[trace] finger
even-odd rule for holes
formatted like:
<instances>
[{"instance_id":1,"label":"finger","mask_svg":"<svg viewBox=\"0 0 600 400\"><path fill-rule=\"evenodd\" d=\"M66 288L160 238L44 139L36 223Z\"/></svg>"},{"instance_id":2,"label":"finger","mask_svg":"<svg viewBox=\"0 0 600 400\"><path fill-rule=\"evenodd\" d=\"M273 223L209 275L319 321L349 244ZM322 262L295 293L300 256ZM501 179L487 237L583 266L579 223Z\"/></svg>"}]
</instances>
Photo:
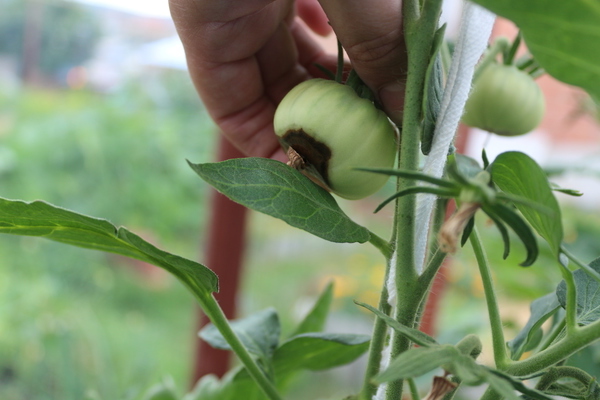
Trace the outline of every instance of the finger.
<instances>
[{"instance_id":1,"label":"finger","mask_svg":"<svg viewBox=\"0 0 600 400\"><path fill-rule=\"evenodd\" d=\"M216 9L210 9L216 22L210 22L211 16L204 13L209 5L217 2L190 0L171 0L172 14L185 49L190 75L209 113L231 142L247 155L267 157L272 155L279 146L272 128L272 120L275 106L265 94L260 67L254 55L265 43L289 12L290 4L284 2L248 1L254 5L267 4L262 9L254 10L250 15L240 16L228 22L224 11L213 5Z\"/></svg>"},{"instance_id":2,"label":"finger","mask_svg":"<svg viewBox=\"0 0 600 400\"><path fill-rule=\"evenodd\" d=\"M401 0L370 0L367 8L364 1L356 0L319 0L338 38L344 47L352 63L353 67L366 84L377 94L386 111L395 122L399 122L402 114L404 85L407 61L406 51L402 33Z\"/></svg>"},{"instance_id":3,"label":"finger","mask_svg":"<svg viewBox=\"0 0 600 400\"><path fill-rule=\"evenodd\" d=\"M332 32L332 28L328 21L327 17L317 0L296 0L296 13L306 24L312 31L322 36L327 36Z\"/></svg>"},{"instance_id":4,"label":"finger","mask_svg":"<svg viewBox=\"0 0 600 400\"><path fill-rule=\"evenodd\" d=\"M175 22L186 20L193 20L195 24L204 23L229 22L244 16L250 15L262 9L276 0L246 0L241 2L237 0L169 0L169 6L171 14Z\"/></svg>"}]
</instances>

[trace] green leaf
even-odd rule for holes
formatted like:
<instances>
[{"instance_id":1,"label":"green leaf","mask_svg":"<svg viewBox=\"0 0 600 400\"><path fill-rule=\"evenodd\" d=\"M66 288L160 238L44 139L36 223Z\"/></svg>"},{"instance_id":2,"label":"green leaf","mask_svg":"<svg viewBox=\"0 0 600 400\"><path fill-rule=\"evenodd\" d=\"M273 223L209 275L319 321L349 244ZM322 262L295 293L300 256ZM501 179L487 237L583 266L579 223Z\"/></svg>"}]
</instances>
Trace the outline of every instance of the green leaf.
<instances>
[{"instance_id":1,"label":"green leaf","mask_svg":"<svg viewBox=\"0 0 600 400\"><path fill-rule=\"evenodd\" d=\"M199 380L196 383L192 391L184 396L183 400L219 400L223 397L219 397L221 394L223 381L227 380L227 376L221 380L215 375L210 374L204 376Z\"/></svg>"},{"instance_id":2,"label":"green leaf","mask_svg":"<svg viewBox=\"0 0 600 400\"><path fill-rule=\"evenodd\" d=\"M545 391L548 395L569 398L577 400L583 399L588 400L600 400L600 386L595 380L586 385L578 381L569 381L563 383L559 382L555 382L548 388Z\"/></svg>"},{"instance_id":3,"label":"green leaf","mask_svg":"<svg viewBox=\"0 0 600 400\"><path fill-rule=\"evenodd\" d=\"M368 350L370 337L366 335L348 334L314 333L306 333L291 338L282 344L275 352L273 359L273 367L277 376L281 376L293 371L302 369L315 370L323 370L347 364L353 361Z\"/></svg>"},{"instance_id":4,"label":"green leaf","mask_svg":"<svg viewBox=\"0 0 600 400\"><path fill-rule=\"evenodd\" d=\"M270 308L230 322L231 327L249 352L261 358L264 362L269 362L279 342L280 332L280 324L278 316L274 308ZM230 346L218 330L213 324L209 324L199 332L199 336L215 348L226 350L231 350Z\"/></svg>"},{"instance_id":5,"label":"green leaf","mask_svg":"<svg viewBox=\"0 0 600 400\"><path fill-rule=\"evenodd\" d=\"M577 292L577 322L582 325L589 325L600 318L600 283L591 277L584 271L580 269L573 273ZM560 305L564 308L566 304L567 291L566 284L563 279L559 284L556 290L556 294ZM600 273L600 257L588 264L592 269Z\"/></svg>"},{"instance_id":6,"label":"green leaf","mask_svg":"<svg viewBox=\"0 0 600 400\"><path fill-rule=\"evenodd\" d=\"M530 317L523 329L517 334L515 338L507 343L511 353L511 358L514 360L518 360L526 349L528 345L532 340L537 332L541 331L542 324L555 313L560 306L556 293L551 293L533 301L530 306Z\"/></svg>"},{"instance_id":7,"label":"green leaf","mask_svg":"<svg viewBox=\"0 0 600 400\"><path fill-rule=\"evenodd\" d=\"M503 223L499 217L492 211L491 213L487 213L488 217L492 220L499 231L501 235L504 244L503 259L506 259L510 253L510 238L508 234L508 231ZM484 212L487 209L489 212L490 207L483 207Z\"/></svg>"},{"instance_id":8,"label":"green leaf","mask_svg":"<svg viewBox=\"0 0 600 400\"><path fill-rule=\"evenodd\" d=\"M324 328L326 320L333 298L333 291L334 285L332 281L327 286L311 310L300 323L296 329L290 336L294 336L311 332L321 332Z\"/></svg>"},{"instance_id":9,"label":"green leaf","mask_svg":"<svg viewBox=\"0 0 600 400\"><path fill-rule=\"evenodd\" d=\"M79 214L41 201L27 202L0 198L0 233L30 236L36 236L80 247L118 254L141 260L158 266L173 274L198 296L203 296L218 291L218 279L212 271L198 263L160 250L133 233L122 227L118 228L107 221Z\"/></svg>"},{"instance_id":10,"label":"green leaf","mask_svg":"<svg viewBox=\"0 0 600 400\"><path fill-rule=\"evenodd\" d=\"M447 372L460 379L463 384L470 386L478 386L487 382L491 388L505 398L512 400L519 400L519 396L515 392L515 389L527 395L540 400L552 400L551 398L536 390L528 388L519 381L506 374L476 363L474 359L468 355L461 353L455 346L447 345L437 345L433 346L413 348L401 354L390 363L389 367L375 378L376 383L386 382L398 379L405 379L417 377L429 372L436 368L441 367Z\"/></svg>"},{"instance_id":11,"label":"green leaf","mask_svg":"<svg viewBox=\"0 0 600 400\"><path fill-rule=\"evenodd\" d=\"M549 395L554 396L560 396L575 399L596 400L600 400L600 386L598 385L597 378L592 375L587 371L581 368L570 366L555 366L547 369L545 373L538 381L536 385L536 389L543 391ZM588 348L583 351L588 352L593 349Z\"/></svg>"},{"instance_id":12,"label":"green leaf","mask_svg":"<svg viewBox=\"0 0 600 400\"><path fill-rule=\"evenodd\" d=\"M542 400L554 400L554 399L538 390L530 388L517 379L503 372L491 368L483 367L488 371L491 378L487 378L491 385L495 389L500 393L502 391L508 393L510 391L514 397L514 392L510 390L506 383L510 385L516 390L527 396L527 398ZM500 381L504 381L505 383L500 383Z\"/></svg>"},{"instance_id":13,"label":"green leaf","mask_svg":"<svg viewBox=\"0 0 600 400\"><path fill-rule=\"evenodd\" d=\"M576 189L572 189L560 187L559 185L553 182L550 182L551 187L553 191L559 192L567 195L575 197L579 197L583 196L583 192L580 191Z\"/></svg>"},{"instance_id":14,"label":"green leaf","mask_svg":"<svg viewBox=\"0 0 600 400\"><path fill-rule=\"evenodd\" d=\"M471 180L478 176L483 170L482 168L476 160L470 157L456 153L449 157L448 168L448 172L462 184L467 185L471 184Z\"/></svg>"},{"instance_id":15,"label":"green leaf","mask_svg":"<svg viewBox=\"0 0 600 400\"><path fill-rule=\"evenodd\" d=\"M451 181L434 177L420 172L411 171L396 169L387 169L365 168L357 168L357 170L381 174L400 177L403 178L421 181L448 188L453 189L459 189L460 187L455 183Z\"/></svg>"},{"instance_id":16,"label":"green leaf","mask_svg":"<svg viewBox=\"0 0 600 400\"><path fill-rule=\"evenodd\" d=\"M520 152L506 152L499 155L491 165L492 181L504 192L524 198L536 203L548 210L548 212L541 212L521 203L516 203L515 205L531 225L549 244L554 254L558 256L563 236L563 232L560 209L547 178L544 172L535 161L525 154Z\"/></svg>"},{"instance_id":17,"label":"green leaf","mask_svg":"<svg viewBox=\"0 0 600 400\"><path fill-rule=\"evenodd\" d=\"M423 98L423 127L421 131L421 150L424 155L428 155L431 149L436 123L441 106L444 87L444 81L442 61L442 56L439 49L444 45L444 38L446 23L435 32L432 48L432 55L427 70L425 79L426 85Z\"/></svg>"},{"instance_id":18,"label":"green leaf","mask_svg":"<svg viewBox=\"0 0 600 400\"><path fill-rule=\"evenodd\" d=\"M507 381L497 376L490 374L488 374L485 379L491 388L503 398L510 400L521 400L521 398L516 394L513 386ZM547 400L552 400L551 398Z\"/></svg>"},{"instance_id":19,"label":"green leaf","mask_svg":"<svg viewBox=\"0 0 600 400\"><path fill-rule=\"evenodd\" d=\"M432 194L437 196L441 198L450 198L458 196L458 192L453 190L424 186L411 186L394 194L386 199L375 209L375 213L379 211L392 201L398 198L403 196L416 194L423 193Z\"/></svg>"},{"instance_id":20,"label":"green leaf","mask_svg":"<svg viewBox=\"0 0 600 400\"><path fill-rule=\"evenodd\" d=\"M485 382L488 375L481 365L477 364L474 359L466 355L463 354L456 356L454 360L446 365L447 370L462 381L460 383L470 386L478 386Z\"/></svg>"},{"instance_id":21,"label":"green leaf","mask_svg":"<svg viewBox=\"0 0 600 400\"><path fill-rule=\"evenodd\" d=\"M432 345L436 345L437 343L434 338L416 329L410 328L404 325L377 309L367 304L355 301L356 304L367 309L373 313L379 318L383 320L388 326L418 345L424 347L428 347Z\"/></svg>"},{"instance_id":22,"label":"green leaf","mask_svg":"<svg viewBox=\"0 0 600 400\"><path fill-rule=\"evenodd\" d=\"M189 163L193 170L203 179L232 200L249 208L283 220L290 225L304 230L326 240L334 242L356 242L363 243L369 240L370 234L368 230L352 221L340 208L333 197L327 192L313 183L306 177L294 169L278 161L260 158L243 158L229 160L217 163L195 164Z\"/></svg>"},{"instance_id":23,"label":"green leaf","mask_svg":"<svg viewBox=\"0 0 600 400\"><path fill-rule=\"evenodd\" d=\"M234 369L229 372L220 380L214 375L207 375L201 378L196 384L193 390L184 397L183 400L237 400L241 399L248 400L266 400L265 396L261 391L255 382L250 379L237 379L240 373L245 371L242 366Z\"/></svg>"},{"instance_id":24,"label":"green leaf","mask_svg":"<svg viewBox=\"0 0 600 400\"><path fill-rule=\"evenodd\" d=\"M468 241L469 237L472 232L475 225L475 218L474 216L469 219L469 220L463 231L461 238L461 247L463 247L466 243Z\"/></svg>"},{"instance_id":25,"label":"green leaf","mask_svg":"<svg viewBox=\"0 0 600 400\"><path fill-rule=\"evenodd\" d=\"M495 13L511 20L519 27L529 50L538 62L546 71L557 79L569 84L581 87L596 97L600 97L600 53L596 45L600 40L600 3L595 0L576 0L562 1L540 0L475 0L475 2L489 9Z\"/></svg>"},{"instance_id":26,"label":"green leaf","mask_svg":"<svg viewBox=\"0 0 600 400\"><path fill-rule=\"evenodd\" d=\"M536 240L529 226L523 221L519 215L510 208L499 203L492 205L483 205L482 208L485 213L493 219L499 219L507 223L520 239L526 248L527 254L526 260L519 265L524 266L530 266L537 259L539 252ZM500 226L498 223L497 225L500 230Z\"/></svg>"},{"instance_id":27,"label":"green leaf","mask_svg":"<svg viewBox=\"0 0 600 400\"><path fill-rule=\"evenodd\" d=\"M160 383L153 386L146 392L142 398L142 400L179 400L179 396L177 396L174 383L171 379L166 379L165 381Z\"/></svg>"},{"instance_id":28,"label":"green leaf","mask_svg":"<svg viewBox=\"0 0 600 400\"><path fill-rule=\"evenodd\" d=\"M420 376L453 361L462 354L453 346L449 345L435 345L437 346L413 348L401 354L391 362L388 368L375 377L374 382L381 383L399 379L406 379Z\"/></svg>"}]
</instances>

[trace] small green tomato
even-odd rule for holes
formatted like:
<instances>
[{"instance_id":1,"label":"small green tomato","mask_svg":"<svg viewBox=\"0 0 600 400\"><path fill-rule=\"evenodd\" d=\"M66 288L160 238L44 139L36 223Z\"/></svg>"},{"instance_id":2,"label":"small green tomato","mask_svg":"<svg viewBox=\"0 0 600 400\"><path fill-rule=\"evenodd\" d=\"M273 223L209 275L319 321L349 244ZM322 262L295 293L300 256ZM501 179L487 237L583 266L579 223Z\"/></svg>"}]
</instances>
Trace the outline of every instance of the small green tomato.
<instances>
[{"instance_id":1,"label":"small green tomato","mask_svg":"<svg viewBox=\"0 0 600 400\"><path fill-rule=\"evenodd\" d=\"M474 86L466 104L462 122L469 126L478 128L504 136L515 136L525 134L536 128L541 121L545 110L545 102L542 92L531 76L520 70L516 66L493 63L484 69L474 82Z\"/></svg>"},{"instance_id":2,"label":"small green tomato","mask_svg":"<svg viewBox=\"0 0 600 400\"><path fill-rule=\"evenodd\" d=\"M291 160L288 164L302 172L319 185L343 198L355 200L369 196L381 188L387 180L388 176L355 170L355 168L393 168L396 151L396 130L385 114L376 108L371 101L358 96L351 87L333 81L314 79L299 84L288 93L277 108L274 119L274 127L282 146Z\"/></svg>"}]
</instances>

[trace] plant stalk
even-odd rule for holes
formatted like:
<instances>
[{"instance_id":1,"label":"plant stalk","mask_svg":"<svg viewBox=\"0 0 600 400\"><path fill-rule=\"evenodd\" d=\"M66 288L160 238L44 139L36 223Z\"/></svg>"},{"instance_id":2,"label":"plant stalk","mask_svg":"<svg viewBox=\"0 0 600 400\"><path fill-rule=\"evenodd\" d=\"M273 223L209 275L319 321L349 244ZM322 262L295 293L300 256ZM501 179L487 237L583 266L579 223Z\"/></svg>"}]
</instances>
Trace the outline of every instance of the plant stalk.
<instances>
[{"instance_id":1,"label":"plant stalk","mask_svg":"<svg viewBox=\"0 0 600 400\"><path fill-rule=\"evenodd\" d=\"M402 5L404 32L408 57L408 65L401 139L399 141L399 169L418 172L419 164L421 119L422 115L422 106L427 66L430 62L432 45L440 14L442 0L424 0L422 6L418 0L405 0ZM406 326L413 327L417 324L420 303L418 275L416 271L414 250L415 240L415 219L416 201L415 196L403 196L396 201L394 224L394 254L396 261L394 278L396 285L396 302L395 319ZM410 341L401 335L392 334L391 355L392 359L410 348ZM395 400L401 398L403 390L403 380L388 382L386 400ZM397 190L399 191L415 184L413 179L397 179Z\"/></svg>"},{"instance_id":2,"label":"plant stalk","mask_svg":"<svg viewBox=\"0 0 600 400\"><path fill-rule=\"evenodd\" d=\"M389 260L392 254L392 248L390 244L385 240L372 232L370 233L369 243L373 245L377 249L378 249L387 260Z\"/></svg>"},{"instance_id":3,"label":"plant stalk","mask_svg":"<svg viewBox=\"0 0 600 400\"><path fill-rule=\"evenodd\" d=\"M483 284L492 335L492 341L494 354L494 358L496 366L499 370L504 370L511 362L507 354L502 323L492 277L491 270L476 227L474 227L469 238L476 258Z\"/></svg>"},{"instance_id":4,"label":"plant stalk","mask_svg":"<svg viewBox=\"0 0 600 400\"><path fill-rule=\"evenodd\" d=\"M563 246L561 246L561 252L565 254L571 261L579 267L591 277L600 283L600 274L588 265L583 262L580 260Z\"/></svg>"},{"instance_id":5,"label":"plant stalk","mask_svg":"<svg viewBox=\"0 0 600 400\"><path fill-rule=\"evenodd\" d=\"M566 313L565 318L567 337L568 337L577 330L577 290L573 274L568 268L560 264L561 272L564 280L566 284L566 302L565 309Z\"/></svg>"},{"instance_id":6,"label":"plant stalk","mask_svg":"<svg viewBox=\"0 0 600 400\"><path fill-rule=\"evenodd\" d=\"M223 336L234 352L238 357L252 378L262 390L269 400L283 400L272 382L259 367L255 360L250 354L232 329L225 315L212 294L209 295L197 295L197 298L200 302L203 310L211 321Z\"/></svg>"},{"instance_id":7,"label":"plant stalk","mask_svg":"<svg viewBox=\"0 0 600 400\"><path fill-rule=\"evenodd\" d=\"M364 381L360 396L361 400L371 400L377 391L377 385L371 382L372 378L379 373L380 369L383 348L385 347L386 339L389 328L382 318L376 318L373 329ZM388 302L388 292L386 284L389 276L391 259L387 256L386 261L386 270L383 287L380 295L379 304L379 310L389 315L391 308Z\"/></svg>"},{"instance_id":8,"label":"plant stalk","mask_svg":"<svg viewBox=\"0 0 600 400\"><path fill-rule=\"evenodd\" d=\"M571 355L600 339L600 319L588 325L577 329L573 333L569 335L568 340L561 340L542 351L524 360L514 362L506 367L505 372L514 376L526 376L542 370L551 366L565 359Z\"/></svg>"},{"instance_id":9,"label":"plant stalk","mask_svg":"<svg viewBox=\"0 0 600 400\"><path fill-rule=\"evenodd\" d=\"M556 323L556 324L549 333L545 336L543 340L539 345L537 349L537 352L547 349L558 337L565 327L566 323L564 317L562 320Z\"/></svg>"},{"instance_id":10,"label":"plant stalk","mask_svg":"<svg viewBox=\"0 0 600 400\"><path fill-rule=\"evenodd\" d=\"M412 400L420 400L420 398L418 388L414 379L415 378L410 378L408 379L407 379L409 386Z\"/></svg>"}]
</instances>

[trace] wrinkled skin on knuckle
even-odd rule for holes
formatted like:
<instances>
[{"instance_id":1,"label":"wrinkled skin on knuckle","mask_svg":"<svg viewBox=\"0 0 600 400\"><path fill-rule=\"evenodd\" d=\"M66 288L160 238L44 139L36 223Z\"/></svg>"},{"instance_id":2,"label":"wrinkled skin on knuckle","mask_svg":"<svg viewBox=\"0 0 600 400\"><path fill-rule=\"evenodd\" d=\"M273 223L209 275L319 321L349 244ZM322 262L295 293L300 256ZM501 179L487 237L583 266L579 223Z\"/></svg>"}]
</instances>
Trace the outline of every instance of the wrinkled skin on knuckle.
<instances>
[{"instance_id":1,"label":"wrinkled skin on knuckle","mask_svg":"<svg viewBox=\"0 0 600 400\"><path fill-rule=\"evenodd\" d=\"M347 45L346 50L352 61L354 67L362 78L368 81L373 81L379 83L378 78L385 75L390 76L397 76L405 73L406 67L406 50L402 36L401 27L355 43Z\"/></svg>"},{"instance_id":2,"label":"wrinkled skin on knuckle","mask_svg":"<svg viewBox=\"0 0 600 400\"><path fill-rule=\"evenodd\" d=\"M392 31L377 36L354 43L349 44L346 48L347 51L353 60L368 65L375 65L384 63L388 59L395 56L394 55L400 48L398 38L400 34L396 31Z\"/></svg>"}]
</instances>

